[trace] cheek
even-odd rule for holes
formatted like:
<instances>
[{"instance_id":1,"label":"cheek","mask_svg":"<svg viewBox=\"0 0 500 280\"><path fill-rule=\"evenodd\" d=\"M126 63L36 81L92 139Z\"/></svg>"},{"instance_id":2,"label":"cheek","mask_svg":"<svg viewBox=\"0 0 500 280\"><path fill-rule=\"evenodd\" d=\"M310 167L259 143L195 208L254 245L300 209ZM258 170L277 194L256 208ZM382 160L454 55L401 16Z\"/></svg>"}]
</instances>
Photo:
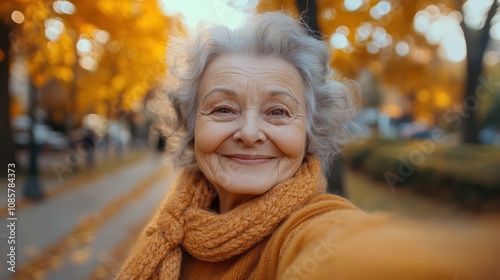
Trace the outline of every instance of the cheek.
<instances>
[{"instance_id":1,"label":"cheek","mask_svg":"<svg viewBox=\"0 0 500 280\"><path fill-rule=\"evenodd\" d=\"M215 152L220 145L229 137L231 136L231 126L227 124L214 122L207 120L202 117L197 118L195 126L195 152L197 155L202 154L207 154Z\"/></svg>"},{"instance_id":2,"label":"cheek","mask_svg":"<svg viewBox=\"0 0 500 280\"><path fill-rule=\"evenodd\" d=\"M302 159L305 155L306 137L306 130L305 125L299 124L294 124L292 125L288 125L278 129L274 129L270 134L270 138L279 150L286 156L292 158Z\"/></svg>"}]
</instances>

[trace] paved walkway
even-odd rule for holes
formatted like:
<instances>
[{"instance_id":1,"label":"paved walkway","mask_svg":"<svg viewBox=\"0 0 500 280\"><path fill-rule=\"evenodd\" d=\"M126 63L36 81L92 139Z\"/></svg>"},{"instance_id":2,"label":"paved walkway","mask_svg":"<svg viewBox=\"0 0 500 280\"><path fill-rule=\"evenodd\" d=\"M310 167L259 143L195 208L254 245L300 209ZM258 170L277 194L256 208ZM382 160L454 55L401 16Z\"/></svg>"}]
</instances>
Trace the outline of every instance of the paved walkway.
<instances>
[{"instance_id":1,"label":"paved walkway","mask_svg":"<svg viewBox=\"0 0 500 280\"><path fill-rule=\"evenodd\" d=\"M172 167L163 163L156 155L151 154L144 159L84 183L65 192L38 203L28 205L17 212L16 231L16 273L14 274L7 270L8 265L6 261L7 237L8 230L6 217L2 217L2 226L0 230L0 245L1 249L0 266L0 279L88 279L98 265L111 258L111 253L121 244L130 239L131 233L135 237L138 229L142 228L164 197L175 176Z\"/></svg>"},{"instance_id":2,"label":"paved walkway","mask_svg":"<svg viewBox=\"0 0 500 280\"><path fill-rule=\"evenodd\" d=\"M38 165L38 174L40 187L45 195L58 188L69 183L75 184L74 176L79 176L81 175L88 176L89 169L85 158L82 154L69 149L57 151L43 151L39 154ZM15 168L16 172L15 182L17 195L16 198L20 199L25 186L29 161L29 152L26 150L22 150L17 153L18 164ZM100 165L107 164L111 161L116 161L121 158L124 159L130 158L130 155L137 151L125 150L122 156L118 156L112 149L99 148L95 150L94 169L98 174ZM7 192L0 192L0 207L7 207ZM0 213L0 215L5 215L5 213Z\"/></svg>"}]
</instances>

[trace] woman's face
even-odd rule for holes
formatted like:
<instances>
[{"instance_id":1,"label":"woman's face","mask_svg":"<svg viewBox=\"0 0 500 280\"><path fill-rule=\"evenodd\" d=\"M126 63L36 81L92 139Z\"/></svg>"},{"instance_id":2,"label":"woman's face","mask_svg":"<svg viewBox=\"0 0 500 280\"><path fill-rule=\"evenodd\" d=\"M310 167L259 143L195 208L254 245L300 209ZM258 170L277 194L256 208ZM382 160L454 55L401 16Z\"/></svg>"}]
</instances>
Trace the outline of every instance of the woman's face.
<instances>
[{"instance_id":1,"label":"woman's face","mask_svg":"<svg viewBox=\"0 0 500 280\"><path fill-rule=\"evenodd\" d=\"M197 99L198 105L195 129L195 156L200 169L211 183L218 189L234 195L258 195L264 193L280 182L293 176L301 165L306 153L306 107L305 88L301 76L296 68L285 60L271 56L259 57L236 55L225 55L216 58L210 62L201 78Z\"/></svg>"}]
</instances>

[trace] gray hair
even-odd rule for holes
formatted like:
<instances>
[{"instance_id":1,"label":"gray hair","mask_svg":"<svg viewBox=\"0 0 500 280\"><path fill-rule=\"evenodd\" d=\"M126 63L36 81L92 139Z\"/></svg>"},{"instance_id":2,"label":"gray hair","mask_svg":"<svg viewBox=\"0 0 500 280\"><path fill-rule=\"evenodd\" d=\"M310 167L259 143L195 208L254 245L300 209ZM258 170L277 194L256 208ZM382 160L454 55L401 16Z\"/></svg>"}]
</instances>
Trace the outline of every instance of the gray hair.
<instances>
[{"instance_id":1,"label":"gray hair","mask_svg":"<svg viewBox=\"0 0 500 280\"><path fill-rule=\"evenodd\" d=\"M358 98L358 90L348 83L341 83L333 79L333 72L330 66L330 53L327 43L313 38L304 24L280 12L269 12L251 17L243 26L233 30L225 26L203 23L199 25L196 32L186 38L171 38L168 51L169 61L169 73L166 84L168 97L175 111L175 115L164 120L163 127L169 130L167 154L173 155L175 166L180 167L195 163L194 150L194 135L198 87L204 70L213 58L228 54L234 54L254 56L274 56L287 61L296 67L303 78L306 91L307 112L306 125L308 142L307 153L319 157L322 163L323 170L327 171L334 156L339 154L341 145L348 142L352 136L347 127L357 111Z\"/></svg>"}]
</instances>

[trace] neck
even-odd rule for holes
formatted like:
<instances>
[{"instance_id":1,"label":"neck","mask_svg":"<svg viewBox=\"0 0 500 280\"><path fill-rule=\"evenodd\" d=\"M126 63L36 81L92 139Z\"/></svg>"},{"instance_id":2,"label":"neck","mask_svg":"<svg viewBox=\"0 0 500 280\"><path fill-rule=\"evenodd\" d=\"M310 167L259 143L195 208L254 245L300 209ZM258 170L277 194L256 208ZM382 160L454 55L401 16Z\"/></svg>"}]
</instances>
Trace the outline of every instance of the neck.
<instances>
[{"instance_id":1,"label":"neck","mask_svg":"<svg viewBox=\"0 0 500 280\"><path fill-rule=\"evenodd\" d=\"M219 198L219 213L224 213L228 212L236 207L241 204L244 203L257 196L258 195L239 194L229 193L223 189L221 188L216 188Z\"/></svg>"}]
</instances>

